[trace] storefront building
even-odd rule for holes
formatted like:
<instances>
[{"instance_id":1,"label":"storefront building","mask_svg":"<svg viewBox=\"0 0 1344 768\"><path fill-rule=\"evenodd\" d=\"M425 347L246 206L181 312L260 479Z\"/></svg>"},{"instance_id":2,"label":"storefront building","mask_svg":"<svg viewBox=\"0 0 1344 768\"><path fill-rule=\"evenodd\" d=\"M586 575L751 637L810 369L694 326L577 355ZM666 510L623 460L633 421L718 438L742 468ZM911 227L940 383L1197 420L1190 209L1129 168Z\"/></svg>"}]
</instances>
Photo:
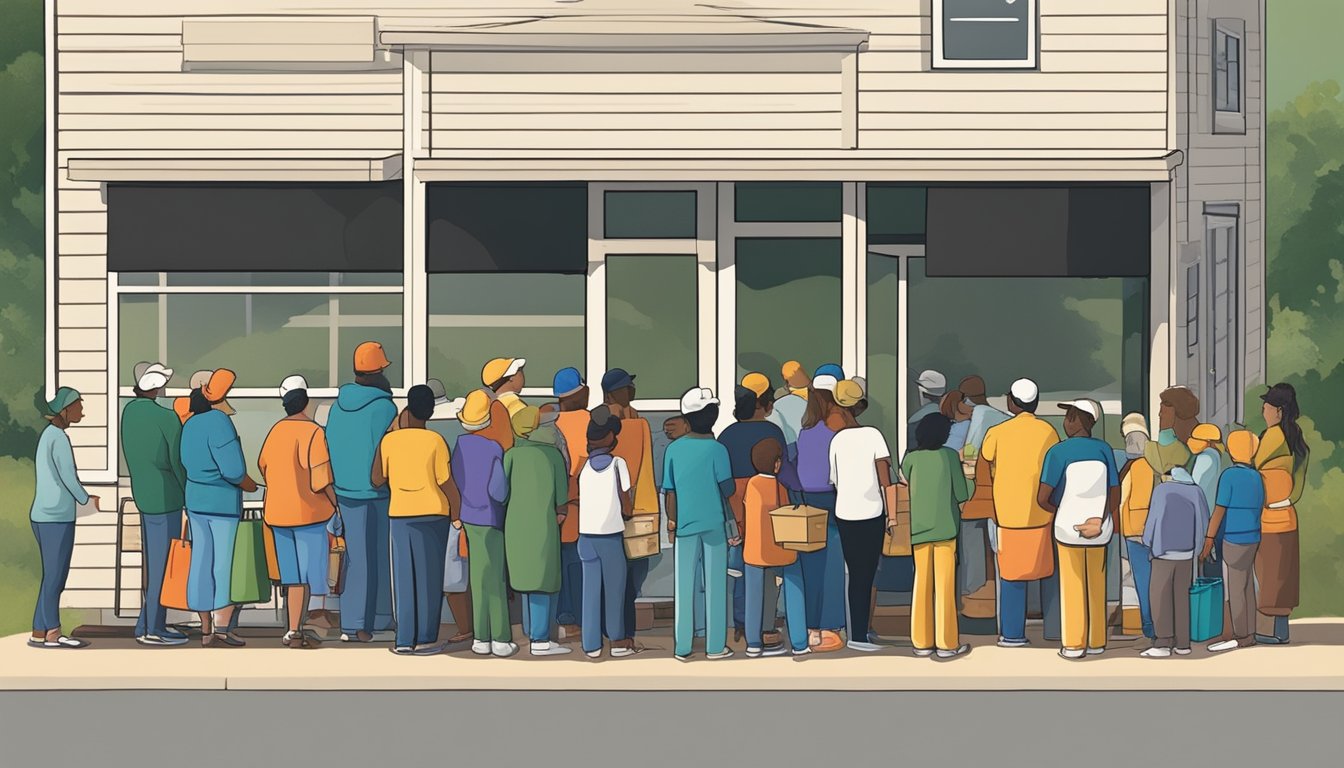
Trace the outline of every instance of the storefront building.
<instances>
[{"instance_id":1,"label":"storefront building","mask_svg":"<svg viewBox=\"0 0 1344 768\"><path fill-rule=\"evenodd\" d=\"M835 362L869 382L871 422L902 450L920 370L985 377L992 396L1021 375L1037 379L1048 402L1086 394L1104 403L1106 435L1116 441L1122 412L1156 413L1156 395L1170 383L1191 386L1204 402L1204 419L1226 425L1240 420L1245 387L1263 379L1263 3L1258 0L847 0L843 3L731 0L715 8L686 0L448 1L255 0L182 4L173 0L49 2L48 381L85 392L88 418L70 430L82 476L107 498L128 496L116 426L136 361L162 359L178 371L168 394L181 395L193 370L228 366L239 373L236 422L251 461L281 410L274 390L285 375L301 372L325 400L348 378L353 346L370 338L385 344L397 394L433 376L455 397L478 385L482 362L496 356L527 357L528 399L549 399L551 374L572 364L594 383L613 365L638 374L638 405L658 426L688 386L728 393L747 370L777 376L782 361ZM110 511L81 521L67 604L102 611L108 622L135 610L140 579L133 526Z\"/></svg>"}]
</instances>

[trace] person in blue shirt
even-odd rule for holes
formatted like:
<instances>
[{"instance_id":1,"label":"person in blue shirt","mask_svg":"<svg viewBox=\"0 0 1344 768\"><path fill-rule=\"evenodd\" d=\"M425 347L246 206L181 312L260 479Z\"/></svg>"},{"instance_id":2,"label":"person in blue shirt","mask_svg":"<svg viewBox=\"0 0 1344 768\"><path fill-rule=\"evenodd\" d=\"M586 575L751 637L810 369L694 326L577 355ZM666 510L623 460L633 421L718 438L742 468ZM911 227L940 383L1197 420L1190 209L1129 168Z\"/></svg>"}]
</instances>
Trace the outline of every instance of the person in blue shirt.
<instances>
[{"instance_id":1,"label":"person in blue shirt","mask_svg":"<svg viewBox=\"0 0 1344 768\"><path fill-rule=\"evenodd\" d=\"M231 418L226 398L236 379L235 373L227 369L217 369L205 385L192 391L190 398L191 416L182 428L181 457L187 478L185 497L192 547L187 586L188 608L200 614L203 645L243 646L245 642L230 631L236 609L230 598L234 544L242 513L242 493L257 491L257 484L248 475L239 437Z\"/></svg>"},{"instance_id":2,"label":"person in blue shirt","mask_svg":"<svg viewBox=\"0 0 1344 768\"><path fill-rule=\"evenodd\" d=\"M689 389L682 397L680 410L688 422L691 433L669 445L664 456L663 486L669 533L675 536L674 644L676 657L684 661L690 657L694 632L694 601L696 573L703 572L706 618L706 651L708 659L723 659L733 656L733 651L726 647L727 560L729 547L741 544L740 536L729 540L725 529L727 500L735 490L728 450L713 437L713 427L719 416L719 402L710 388Z\"/></svg>"},{"instance_id":3,"label":"person in blue shirt","mask_svg":"<svg viewBox=\"0 0 1344 768\"><path fill-rule=\"evenodd\" d=\"M341 641L346 642L371 642L373 631L385 631L392 627L392 609L389 512L390 490L371 485L371 472L376 448L399 414L392 399L390 383L384 372L391 364L378 342L364 342L356 348L354 356L355 381L342 386L328 418L327 431L338 511L332 520L331 531L338 535L343 531L347 548L346 580L340 608Z\"/></svg>"},{"instance_id":4,"label":"person in blue shirt","mask_svg":"<svg viewBox=\"0 0 1344 768\"><path fill-rule=\"evenodd\" d=\"M38 544L41 560L42 574L29 645L40 648L83 648L88 642L63 635L59 613L59 602L69 573L74 544L76 506L91 504L96 510L99 499L86 491L78 479L72 445L66 430L83 419L83 401L79 392L69 387L60 387L51 401L41 403L42 415L50 422L40 435L35 456L36 480L34 497L30 512L31 527Z\"/></svg>"},{"instance_id":5,"label":"person in blue shirt","mask_svg":"<svg viewBox=\"0 0 1344 768\"><path fill-rule=\"evenodd\" d=\"M1213 652L1222 652L1254 645L1256 598L1254 571L1255 558L1261 539L1261 516L1265 503L1265 490L1262 476L1252 465L1256 442L1255 436L1247 430L1239 430L1228 434L1226 444L1233 465L1222 472L1218 480L1216 497L1208 533L1200 554L1201 561L1208 561L1216 549L1215 538L1221 538L1231 625L1231 636L1213 643L1207 649Z\"/></svg>"}]
</instances>

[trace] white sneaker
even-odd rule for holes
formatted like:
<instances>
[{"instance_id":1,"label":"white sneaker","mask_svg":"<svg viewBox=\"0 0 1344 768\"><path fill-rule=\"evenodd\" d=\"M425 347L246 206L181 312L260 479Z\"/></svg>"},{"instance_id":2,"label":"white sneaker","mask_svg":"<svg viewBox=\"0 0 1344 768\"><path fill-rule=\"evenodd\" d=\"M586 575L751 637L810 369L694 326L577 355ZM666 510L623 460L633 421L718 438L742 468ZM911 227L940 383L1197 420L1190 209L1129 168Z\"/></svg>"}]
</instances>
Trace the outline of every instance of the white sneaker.
<instances>
[{"instance_id":1,"label":"white sneaker","mask_svg":"<svg viewBox=\"0 0 1344 768\"><path fill-rule=\"evenodd\" d=\"M1176 655L1183 656L1189 655L1193 652L1191 648L1175 648L1174 651Z\"/></svg>"},{"instance_id":2,"label":"white sneaker","mask_svg":"<svg viewBox=\"0 0 1344 768\"><path fill-rule=\"evenodd\" d=\"M914 648L912 653L917 657L925 658L930 657L936 652L931 648Z\"/></svg>"},{"instance_id":3,"label":"white sneaker","mask_svg":"<svg viewBox=\"0 0 1344 768\"><path fill-rule=\"evenodd\" d=\"M638 651L632 647L612 647L610 650L610 655L614 658L621 658L635 655Z\"/></svg>"},{"instance_id":4,"label":"white sneaker","mask_svg":"<svg viewBox=\"0 0 1344 768\"><path fill-rule=\"evenodd\" d=\"M1029 647L1031 644L1030 640L1026 638L1018 639L1011 639L1001 636L997 642L997 646L1003 648L1020 648Z\"/></svg>"},{"instance_id":5,"label":"white sneaker","mask_svg":"<svg viewBox=\"0 0 1344 768\"><path fill-rule=\"evenodd\" d=\"M1158 647L1154 646L1140 653L1140 656L1146 658L1169 658L1172 654L1172 649L1163 647Z\"/></svg>"},{"instance_id":6,"label":"white sneaker","mask_svg":"<svg viewBox=\"0 0 1344 768\"><path fill-rule=\"evenodd\" d=\"M1208 651L1215 653L1238 649L1239 645L1238 641L1235 638L1210 644L1207 648Z\"/></svg>"},{"instance_id":7,"label":"white sneaker","mask_svg":"<svg viewBox=\"0 0 1344 768\"><path fill-rule=\"evenodd\" d=\"M964 654L969 652L970 648L969 644L961 644L958 648L951 650L940 649L936 651L937 655L939 659L950 659Z\"/></svg>"},{"instance_id":8,"label":"white sneaker","mask_svg":"<svg viewBox=\"0 0 1344 768\"><path fill-rule=\"evenodd\" d=\"M597 649L599 650L585 652L586 656L592 659L597 659L601 657L601 649Z\"/></svg>"},{"instance_id":9,"label":"white sneaker","mask_svg":"<svg viewBox=\"0 0 1344 768\"><path fill-rule=\"evenodd\" d=\"M518 645L512 642L490 642L490 653L498 658L506 658L515 655L519 649Z\"/></svg>"},{"instance_id":10,"label":"white sneaker","mask_svg":"<svg viewBox=\"0 0 1344 768\"><path fill-rule=\"evenodd\" d=\"M756 658L762 656L762 648L753 646L746 647L745 655L749 658Z\"/></svg>"},{"instance_id":11,"label":"white sneaker","mask_svg":"<svg viewBox=\"0 0 1344 768\"><path fill-rule=\"evenodd\" d=\"M137 643L148 646L176 646L185 645L189 640L184 637L166 637L157 635L147 634L136 638Z\"/></svg>"},{"instance_id":12,"label":"white sneaker","mask_svg":"<svg viewBox=\"0 0 1344 768\"><path fill-rule=\"evenodd\" d=\"M764 647L761 653L762 656L767 657L780 656L789 653L789 648L785 645L781 643L776 645Z\"/></svg>"},{"instance_id":13,"label":"white sneaker","mask_svg":"<svg viewBox=\"0 0 1344 768\"><path fill-rule=\"evenodd\" d=\"M802 656L809 655L813 653L810 647L806 647L800 650L791 650L792 655L797 656Z\"/></svg>"},{"instance_id":14,"label":"white sneaker","mask_svg":"<svg viewBox=\"0 0 1344 768\"><path fill-rule=\"evenodd\" d=\"M542 642L540 643L531 643L530 648L530 654L534 656L548 656L563 655L571 653L572 649L568 647L549 642Z\"/></svg>"},{"instance_id":15,"label":"white sneaker","mask_svg":"<svg viewBox=\"0 0 1344 768\"><path fill-rule=\"evenodd\" d=\"M486 656L491 655L491 643L488 641L478 641L473 641L471 649L474 654Z\"/></svg>"},{"instance_id":16,"label":"white sneaker","mask_svg":"<svg viewBox=\"0 0 1344 768\"><path fill-rule=\"evenodd\" d=\"M1083 658L1086 654L1085 649L1079 649L1061 648L1059 655L1064 658L1074 660Z\"/></svg>"},{"instance_id":17,"label":"white sneaker","mask_svg":"<svg viewBox=\"0 0 1344 768\"><path fill-rule=\"evenodd\" d=\"M734 655L734 651L730 648L725 647L721 652L711 654L707 654L706 658L710 660L720 660L730 658Z\"/></svg>"},{"instance_id":18,"label":"white sneaker","mask_svg":"<svg viewBox=\"0 0 1344 768\"><path fill-rule=\"evenodd\" d=\"M1101 655L1106 651L1105 647L1094 648L1090 647L1086 651L1086 656L1097 656Z\"/></svg>"},{"instance_id":19,"label":"white sneaker","mask_svg":"<svg viewBox=\"0 0 1344 768\"><path fill-rule=\"evenodd\" d=\"M871 653L881 651L882 647L873 643L854 640L849 640L846 647L852 650L867 653Z\"/></svg>"}]
</instances>

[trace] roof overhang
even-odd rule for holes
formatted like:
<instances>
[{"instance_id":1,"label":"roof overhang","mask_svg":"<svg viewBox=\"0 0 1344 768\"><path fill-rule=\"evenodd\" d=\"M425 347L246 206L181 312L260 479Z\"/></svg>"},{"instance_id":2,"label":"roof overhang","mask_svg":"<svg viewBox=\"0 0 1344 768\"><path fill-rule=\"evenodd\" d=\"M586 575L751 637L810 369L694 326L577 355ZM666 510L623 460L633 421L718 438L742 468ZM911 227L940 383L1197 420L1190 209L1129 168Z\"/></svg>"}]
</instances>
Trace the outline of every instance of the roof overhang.
<instances>
[{"instance_id":1,"label":"roof overhang","mask_svg":"<svg viewBox=\"0 0 1344 768\"><path fill-rule=\"evenodd\" d=\"M400 179L402 171L402 155L395 154L381 157L316 158L71 158L68 162L68 178L72 181L103 182L175 182L247 181L376 182Z\"/></svg>"}]
</instances>

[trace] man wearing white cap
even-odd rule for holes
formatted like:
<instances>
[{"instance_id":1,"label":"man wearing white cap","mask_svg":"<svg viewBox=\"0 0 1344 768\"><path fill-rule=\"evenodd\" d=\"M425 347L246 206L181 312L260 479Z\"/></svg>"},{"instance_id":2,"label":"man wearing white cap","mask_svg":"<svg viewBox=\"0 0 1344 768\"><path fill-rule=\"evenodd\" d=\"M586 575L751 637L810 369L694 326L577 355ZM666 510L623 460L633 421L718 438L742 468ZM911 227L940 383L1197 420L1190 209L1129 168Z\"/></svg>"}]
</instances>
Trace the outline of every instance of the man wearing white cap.
<instances>
[{"instance_id":1,"label":"man wearing white cap","mask_svg":"<svg viewBox=\"0 0 1344 768\"><path fill-rule=\"evenodd\" d=\"M946 379L944 375L934 370L926 370L921 372L916 381L921 407L908 418L908 438L907 445L911 446L915 445L916 441L914 436L916 427L925 416L939 411L940 402L946 390Z\"/></svg>"},{"instance_id":2,"label":"man wearing white cap","mask_svg":"<svg viewBox=\"0 0 1344 768\"><path fill-rule=\"evenodd\" d=\"M1059 441L1055 428L1035 415L1039 402L1039 389L1034 381L1023 378L1012 383L1007 397L1010 419L989 429L985 435L977 461L976 477L992 477L994 521L997 527L997 558L999 586L1000 647L1016 648L1029 645L1025 632L1028 587L1032 581L1049 578L1055 571L1049 512L1038 501L1038 487L1046 455Z\"/></svg>"},{"instance_id":3,"label":"man wearing white cap","mask_svg":"<svg viewBox=\"0 0 1344 768\"><path fill-rule=\"evenodd\" d=\"M159 405L156 400L173 376L173 371L160 363L138 363L135 367L135 398L123 411L120 430L121 446L130 477L132 497L140 514L142 533L142 551L146 585L135 633L137 641L145 645L165 646L186 644L187 637L166 627L166 610L159 602L171 539L182 530L182 513L185 503L186 474L180 458L181 421L173 411Z\"/></svg>"},{"instance_id":4,"label":"man wearing white cap","mask_svg":"<svg viewBox=\"0 0 1344 768\"><path fill-rule=\"evenodd\" d=\"M1119 518L1120 485L1113 451L1107 443L1091 435L1102 414L1101 405L1092 399L1078 399L1060 406L1066 411L1064 425L1067 438L1046 453L1038 490L1038 504L1054 515L1053 531L1058 553L1062 631L1061 656L1071 659L1104 653L1107 638L1106 615L1106 552Z\"/></svg>"},{"instance_id":5,"label":"man wearing white cap","mask_svg":"<svg viewBox=\"0 0 1344 768\"><path fill-rule=\"evenodd\" d=\"M709 659L723 659L733 655L733 651L726 647L728 546L740 544L740 536L729 541L726 531L726 500L734 494L735 487L728 450L713 437L713 427L719 416L719 402L710 388L689 389L682 397L680 410L690 426L690 433L672 443L666 450L664 458L663 486L669 533L675 536L674 640L677 659L688 659L691 653L694 630L694 601L696 574L703 568L706 620L706 652Z\"/></svg>"}]
</instances>

